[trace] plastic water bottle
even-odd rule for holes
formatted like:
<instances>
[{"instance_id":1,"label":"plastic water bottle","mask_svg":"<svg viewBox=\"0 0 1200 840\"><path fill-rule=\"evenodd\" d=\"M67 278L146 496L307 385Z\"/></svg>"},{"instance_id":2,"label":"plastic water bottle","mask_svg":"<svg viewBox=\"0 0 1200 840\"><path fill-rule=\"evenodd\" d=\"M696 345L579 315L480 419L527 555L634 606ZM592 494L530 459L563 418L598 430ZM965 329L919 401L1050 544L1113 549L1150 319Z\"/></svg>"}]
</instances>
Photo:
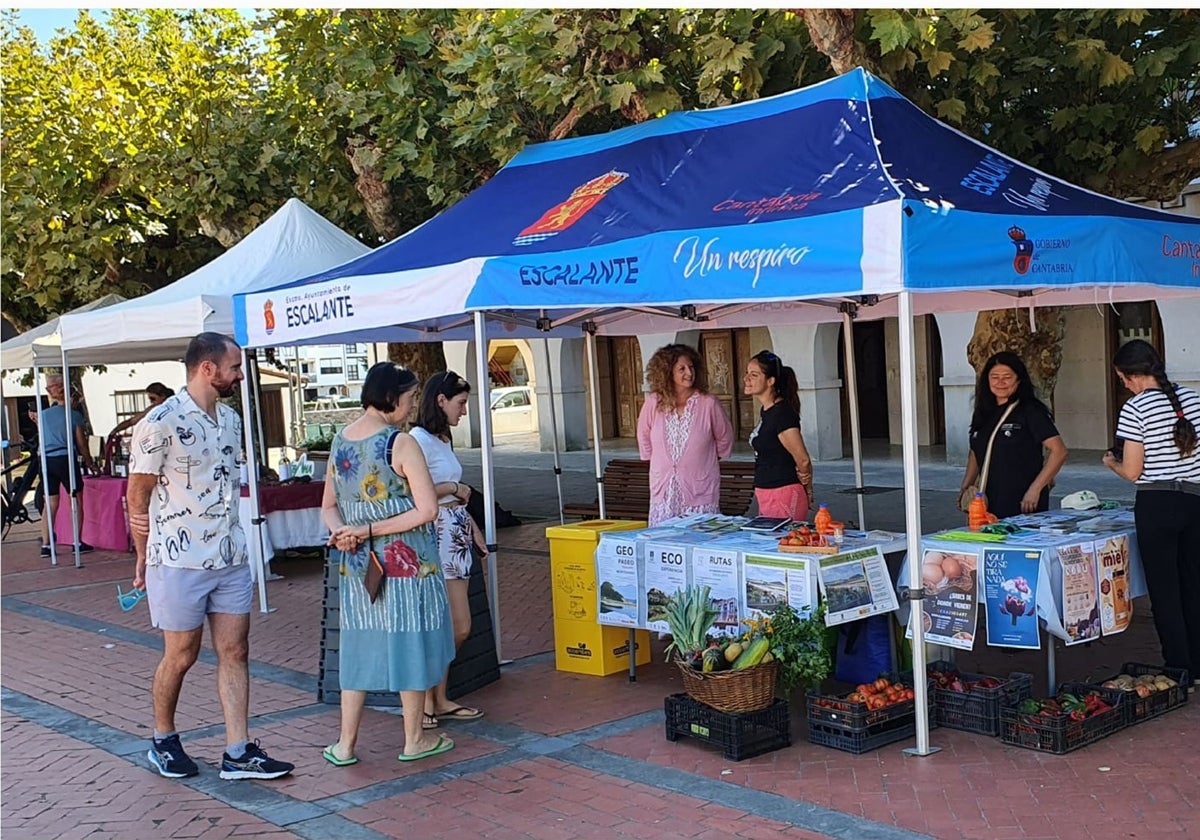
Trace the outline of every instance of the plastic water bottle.
<instances>
[{"instance_id":1,"label":"plastic water bottle","mask_svg":"<svg viewBox=\"0 0 1200 840\"><path fill-rule=\"evenodd\" d=\"M832 533L832 517L825 503L821 503L815 516L813 522L815 529L819 535L828 535Z\"/></svg>"},{"instance_id":2,"label":"plastic water bottle","mask_svg":"<svg viewBox=\"0 0 1200 840\"><path fill-rule=\"evenodd\" d=\"M970 530L977 531L989 522L989 515L986 503L982 494L978 492L970 503L968 511L968 525Z\"/></svg>"}]
</instances>

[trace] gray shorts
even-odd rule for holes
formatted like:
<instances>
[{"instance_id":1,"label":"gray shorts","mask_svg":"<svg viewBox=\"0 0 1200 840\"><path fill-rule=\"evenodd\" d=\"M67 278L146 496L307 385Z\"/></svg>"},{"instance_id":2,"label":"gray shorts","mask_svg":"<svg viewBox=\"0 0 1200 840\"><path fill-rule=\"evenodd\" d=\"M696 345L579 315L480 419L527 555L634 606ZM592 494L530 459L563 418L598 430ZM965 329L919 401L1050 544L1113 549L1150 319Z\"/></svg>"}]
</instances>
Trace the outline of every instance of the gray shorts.
<instances>
[{"instance_id":1,"label":"gray shorts","mask_svg":"<svg viewBox=\"0 0 1200 840\"><path fill-rule=\"evenodd\" d=\"M253 595L253 584L248 563L217 570L199 570L156 565L147 566L145 579L147 596L153 627L169 631L190 631L202 627L206 614L215 613L240 615L249 613Z\"/></svg>"}]
</instances>

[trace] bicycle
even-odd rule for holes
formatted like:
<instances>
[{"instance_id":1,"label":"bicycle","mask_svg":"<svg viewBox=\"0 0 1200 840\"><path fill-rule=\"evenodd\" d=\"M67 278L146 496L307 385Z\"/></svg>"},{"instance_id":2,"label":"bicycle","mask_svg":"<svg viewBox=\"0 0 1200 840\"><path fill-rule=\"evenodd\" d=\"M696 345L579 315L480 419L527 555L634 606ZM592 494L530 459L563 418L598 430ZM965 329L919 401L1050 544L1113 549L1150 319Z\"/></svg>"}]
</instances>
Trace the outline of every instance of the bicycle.
<instances>
[{"instance_id":1,"label":"bicycle","mask_svg":"<svg viewBox=\"0 0 1200 840\"><path fill-rule=\"evenodd\" d=\"M40 515L45 505L38 490L40 486L40 461L35 450L3 469L3 485L0 489L0 539L7 537L10 529L13 524L39 521L39 516L32 514L25 502L30 492L35 492L35 507ZM26 470L20 475L15 475L23 466Z\"/></svg>"}]
</instances>

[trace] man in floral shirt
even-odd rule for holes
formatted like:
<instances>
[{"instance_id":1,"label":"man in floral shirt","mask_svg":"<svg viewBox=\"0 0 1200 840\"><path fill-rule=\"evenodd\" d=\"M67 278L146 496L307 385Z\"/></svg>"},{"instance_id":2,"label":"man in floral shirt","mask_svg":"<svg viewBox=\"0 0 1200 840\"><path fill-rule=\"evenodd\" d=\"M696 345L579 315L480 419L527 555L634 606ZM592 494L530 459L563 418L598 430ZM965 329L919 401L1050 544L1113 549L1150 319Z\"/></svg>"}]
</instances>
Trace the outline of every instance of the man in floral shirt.
<instances>
[{"instance_id":1,"label":"man in floral shirt","mask_svg":"<svg viewBox=\"0 0 1200 840\"><path fill-rule=\"evenodd\" d=\"M204 618L208 618L218 662L217 686L225 723L227 744L220 770L221 779L272 779L291 773L293 765L271 759L248 736L248 631L253 589L249 568L245 534L238 520L242 424L236 412L218 399L233 396L243 378L241 349L230 337L215 333L201 333L190 342L185 357L187 388L146 413L133 432L127 503L137 556L134 587L146 589L153 624L164 632L164 653L153 680L154 736L148 759L164 778L194 777L200 770L183 749L175 725L175 713L184 678L196 659L202 642Z\"/></svg>"}]
</instances>

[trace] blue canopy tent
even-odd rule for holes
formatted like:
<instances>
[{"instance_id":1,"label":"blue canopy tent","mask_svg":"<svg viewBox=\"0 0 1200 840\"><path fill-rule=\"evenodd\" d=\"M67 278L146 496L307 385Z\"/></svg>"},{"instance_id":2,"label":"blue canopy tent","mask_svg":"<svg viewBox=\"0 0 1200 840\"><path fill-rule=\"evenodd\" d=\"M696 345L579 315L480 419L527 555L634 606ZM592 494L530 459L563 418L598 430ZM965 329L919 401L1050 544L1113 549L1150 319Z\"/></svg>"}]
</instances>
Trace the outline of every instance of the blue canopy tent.
<instances>
[{"instance_id":1,"label":"blue canopy tent","mask_svg":"<svg viewBox=\"0 0 1200 840\"><path fill-rule=\"evenodd\" d=\"M900 315L901 389L910 552L920 551L912 326L913 314L1200 295L1200 220L1157 211L1095 194L1035 170L933 119L873 75L859 69L806 89L724 108L677 114L603 135L528 147L473 194L406 235L351 262L277 289L235 297L237 338L250 346L327 341L469 337L468 313L474 313L476 340L483 341L483 317L502 318L513 334L541 335L583 322L590 334L632 334L679 329L681 317L714 327L826 321L847 317L838 306L853 303L866 318ZM920 620L914 622L915 669L925 669ZM918 752L928 752L924 702L919 702Z\"/></svg>"}]
</instances>

